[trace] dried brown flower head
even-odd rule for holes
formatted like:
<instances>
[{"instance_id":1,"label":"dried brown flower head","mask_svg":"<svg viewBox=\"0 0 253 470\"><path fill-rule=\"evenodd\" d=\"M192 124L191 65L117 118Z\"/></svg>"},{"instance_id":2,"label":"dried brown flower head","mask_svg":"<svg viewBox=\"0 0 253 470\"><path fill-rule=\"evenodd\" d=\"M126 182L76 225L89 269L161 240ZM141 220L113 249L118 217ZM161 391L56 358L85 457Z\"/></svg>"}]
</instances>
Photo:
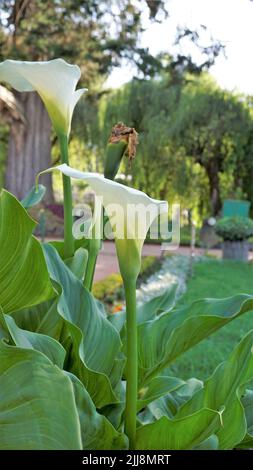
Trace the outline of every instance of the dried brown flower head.
<instances>
[{"instance_id":1,"label":"dried brown flower head","mask_svg":"<svg viewBox=\"0 0 253 470\"><path fill-rule=\"evenodd\" d=\"M124 140L128 143L125 153L128 157L130 162L135 158L136 153L136 149L138 142L138 134L134 128L128 127L124 124L124 123L120 122L113 126L109 140L109 143L116 143L120 141Z\"/></svg>"}]
</instances>

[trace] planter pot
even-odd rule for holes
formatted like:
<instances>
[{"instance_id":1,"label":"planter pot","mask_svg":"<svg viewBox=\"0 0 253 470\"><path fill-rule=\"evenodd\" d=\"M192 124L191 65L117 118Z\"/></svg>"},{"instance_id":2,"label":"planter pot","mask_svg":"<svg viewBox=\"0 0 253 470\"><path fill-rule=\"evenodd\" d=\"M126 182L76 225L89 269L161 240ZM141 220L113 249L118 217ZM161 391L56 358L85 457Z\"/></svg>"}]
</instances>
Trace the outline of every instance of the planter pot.
<instances>
[{"instance_id":1,"label":"planter pot","mask_svg":"<svg viewBox=\"0 0 253 470\"><path fill-rule=\"evenodd\" d=\"M248 260L248 256L249 248L247 240L243 240L241 241L224 241L223 244L223 259L232 259L236 260L247 261Z\"/></svg>"}]
</instances>

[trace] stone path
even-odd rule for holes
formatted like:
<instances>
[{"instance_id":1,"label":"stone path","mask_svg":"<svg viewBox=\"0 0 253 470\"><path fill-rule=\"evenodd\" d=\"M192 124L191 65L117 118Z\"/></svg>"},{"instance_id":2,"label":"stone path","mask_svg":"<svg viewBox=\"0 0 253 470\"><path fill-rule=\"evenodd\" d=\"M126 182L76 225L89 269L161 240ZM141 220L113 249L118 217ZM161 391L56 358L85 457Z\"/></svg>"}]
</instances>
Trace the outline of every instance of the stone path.
<instances>
[{"instance_id":1,"label":"stone path","mask_svg":"<svg viewBox=\"0 0 253 470\"><path fill-rule=\"evenodd\" d=\"M177 299L185 292L186 286L187 274L189 274L189 264L190 260L189 256L187 256L180 254L173 256L169 256L165 257L162 264L160 269L148 278L147 282L142 283L137 292L137 302L141 303L146 302L157 296L162 294L167 291L169 286L173 284L177 284L176 299ZM202 259L196 256L194 260Z\"/></svg>"},{"instance_id":2,"label":"stone path","mask_svg":"<svg viewBox=\"0 0 253 470\"><path fill-rule=\"evenodd\" d=\"M119 273L119 268L115 248L114 242L107 241L103 243L103 247L99 255L96 268L95 275L95 281L101 280L113 273ZM143 248L142 256L155 256L160 257L162 253L160 245L154 244L145 244ZM179 247L176 251L172 252L177 254L188 255L190 254L190 247ZM210 250L210 252L217 257L221 257L221 250L215 250ZM196 248L195 253L198 254L203 254L203 249Z\"/></svg>"}]
</instances>

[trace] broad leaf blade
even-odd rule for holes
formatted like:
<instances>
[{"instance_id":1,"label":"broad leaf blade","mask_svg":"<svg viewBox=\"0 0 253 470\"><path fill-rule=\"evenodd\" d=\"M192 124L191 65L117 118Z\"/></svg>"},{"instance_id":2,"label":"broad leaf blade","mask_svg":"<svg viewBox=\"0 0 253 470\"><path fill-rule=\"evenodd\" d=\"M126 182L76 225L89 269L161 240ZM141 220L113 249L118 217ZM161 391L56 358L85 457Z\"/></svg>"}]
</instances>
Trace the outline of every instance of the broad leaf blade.
<instances>
[{"instance_id":1,"label":"broad leaf blade","mask_svg":"<svg viewBox=\"0 0 253 470\"><path fill-rule=\"evenodd\" d=\"M168 311L173 307L174 307L176 294L178 285L174 283L169 286L163 294L153 298L147 302L146 302L139 306L137 314L138 318L138 323L142 323L146 321L152 320L154 317L160 313Z\"/></svg>"},{"instance_id":2,"label":"broad leaf blade","mask_svg":"<svg viewBox=\"0 0 253 470\"><path fill-rule=\"evenodd\" d=\"M167 394L177 389L186 383L184 381L175 377L161 376L157 377L153 378L148 386L143 388L144 389L139 390L138 399L138 403L137 407L139 411L150 403Z\"/></svg>"},{"instance_id":3,"label":"broad leaf blade","mask_svg":"<svg viewBox=\"0 0 253 470\"><path fill-rule=\"evenodd\" d=\"M0 450L81 450L82 448L79 418L76 407L73 387L70 379L43 355L36 351L22 349L5 345L0 342Z\"/></svg>"},{"instance_id":4,"label":"broad leaf blade","mask_svg":"<svg viewBox=\"0 0 253 470\"><path fill-rule=\"evenodd\" d=\"M146 302L142 304L137 307L137 322L138 324L154 319L155 317L163 312L170 310L174 305L177 288L177 284L173 283L162 295L157 296ZM121 332L123 337L125 336L125 332L122 331L125 324L126 319L126 315L125 311L122 311L108 316L108 318L117 330L117 331Z\"/></svg>"},{"instance_id":5,"label":"broad leaf blade","mask_svg":"<svg viewBox=\"0 0 253 470\"><path fill-rule=\"evenodd\" d=\"M215 411L205 408L204 408L191 415L178 419L172 420L166 417L163 417L153 423L145 425L137 429L137 449L144 450L185 450L192 449L213 434L221 425L219 413Z\"/></svg>"},{"instance_id":6,"label":"broad leaf blade","mask_svg":"<svg viewBox=\"0 0 253 470\"><path fill-rule=\"evenodd\" d=\"M239 448L248 449L248 448L252 449L253 447L253 392L251 389L247 389L241 399L243 405L246 418L247 426L247 432L243 439L237 446Z\"/></svg>"},{"instance_id":7,"label":"broad leaf blade","mask_svg":"<svg viewBox=\"0 0 253 470\"><path fill-rule=\"evenodd\" d=\"M193 395L192 399L186 402L180 409L176 416L178 418L194 412L204 405L213 409L218 409L225 408L222 416L223 424L222 428L216 433L219 440L219 449L233 449L244 437L247 430L247 425L243 406L241 400L247 382L253 378L253 356L252 352L253 340L253 331L250 331L243 339L235 349L228 360L218 366L214 373L204 384L203 388Z\"/></svg>"},{"instance_id":8,"label":"broad leaf blade","mask_svg":"<svg viewBox=\"0 0 253 470\"><path fill-rule=\"evenodd\" d=\"M22 329L32 331L32 332L44 334L50 336L58 341L60 339L63 326L63 320L60 316L57 311L57 306L58 300L57 298L50 301L44 302L33 307L16 312L12 313L12 317L14 318L16 324Z\"/></svg>"},{"instance_id":9,"label":"broad leaf blade","mask_svg":"<svg viewBox=\"0 0 253 470\"><path fill-rule=\"evenodd\" d=\"M120 356L121 344L119 335L115 329L98 308L98 304L89 292L85 289L80 281L74 276L61 259L56 250L51 245L44 245L44 250L51 279L59 285L60 293L57 308L59 314L64 321L64 326L62 331L60 340L67 351L67 360L65 364L65 368L79 377L89 392L97 407L101 407L113 402L117 401L115 391L121 379L123 363Z\"/></svg>"},{"instance_id":10,"label":"broad leaf blade","mask_svg":"<svg viewBox=\"0 0 253 470\"><path fill-rule=\"evenodd\" d=\"M179 356L209 335L235 318L248 311L253 309L253 297L245 294L241 294L225 299L205 299L194 302L192 305L173 310L153 320L139 325L138 330L139 356L139 378L140 386L147 383L156 375L166 368Z\"/></svg>"},{"instance_id":11,"label":"broad leaf blade","mask_svg":"<svg viewBox=\"0 0 253 470\"><path fill-rule=\"evenodd\" d=\"M71 380L74 388L76 404L79 415L81 430L82 441L84 450L103 450L126 449L128 444L126 436L124 434L117 432L110 422L102 415L98 413L89 395L80 381L73 375L69 373L66 373Z\"/></svg>"},{"instance_id":12,"label":"broad leaf blade","mask_svg":"<svg viewBox=\"0 0 253 470\"><path fill-rule=\"evenodd\" d=\"M214 434L201 443L195 447L194 448L193 450L218 450L219 446L219 442L218 437Z\"/></svg>"},{"instance_id":13,"label":"broad leaf blade","mask_svg":"<svg viewBox=\"0 0 253 470\"><path fill-rule=\"evenodd\" d=\"M158 419L163 416L167 416L169 418L174 418L181 406L191 398L199 389L203 388L203 382L195 378L191 378L184 382L176 388L165 395L150 403L148 407L155 419Z\"/></svg>"},{"instance_id":14,"label":"broad leaf blade","mask_svg":"<svg viewBox=\"0 0 253 470\"><path fill-rule=\"evenodd\" d=\"M28 349L33 349L39 351L47 356L51 361L54 364L61 368L63 368L64 361L66 352L59 342L52 338L48 336L38 333L36 333L19 328L12 317L8 315L3 315L0 307L0 325L5 331L8 335L12 342L17 346L21 348Z\"/></svg>"},{"instance_id":15,"label":"broad leaf blade","mask_svg":"<svg viewBox=\"0 0 253 470\"><path fill-rule=\"evenodd\" d=\"M53 297L55 293L51 284L44 257L40 244L32 235L33 230L36 224L30 217L22 206L15 197L6 191L2 191L0 198L0 305L2 306L4 313L10 313L42 302Z\"/></svg>"},{"instance_id":16,"label":"broad leaf blade","mask_svg":"<svg viewBox=\"0 0 253 470\"><path fill-rule=\"evenodd\" d=\"M64 241L58 240L54 241L52 241L48 243L49 245L54 247L62 259L65 260L65 254ZM84 238L80 238L82 239L78 239L74 240L75 250L75 251L79 249L80 248L86 249L88 252L89 248L89 240Z\"/></svg>"},{"instance_id":17,"label":"broad leaf blade","mask_svg":"<svg viewBox=\"0 0 253 470\"><path fill-rule=\"evenodd\" d=\"M75 252L73 257L65 260L65 263L71 271L78 279L82 280L84 277L86 269L88 258L88 252L86 249L82 248L78 248Z\"/></svg>"}]
</instances>

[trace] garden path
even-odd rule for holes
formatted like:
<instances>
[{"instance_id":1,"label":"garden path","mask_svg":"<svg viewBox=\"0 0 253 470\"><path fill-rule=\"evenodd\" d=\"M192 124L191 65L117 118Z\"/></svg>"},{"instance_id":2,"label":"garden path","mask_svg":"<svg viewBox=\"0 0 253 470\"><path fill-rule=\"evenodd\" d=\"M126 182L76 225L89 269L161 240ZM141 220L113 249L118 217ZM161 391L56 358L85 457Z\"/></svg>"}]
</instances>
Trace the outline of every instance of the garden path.
<instances>
[{"instance_id":1,"label":"garden path","mask_svg":"<svg viewBox=\"0 0 253 470\"><path fill-rule=\"evenodd\" d=\"M114 242L107 241L103 243L103 247L98 257L95 274L95 281L101 280L113 273L119 273L119 268L115 248ZM145 244L143 248L142 256L154 256L161 257L161 249L160 245L154 244ZM190 254L190 247L179 247L174 253L186 255ZM217 257L221 257L221 250L217 249L213 249L208 251ZM203 254L203 249L199 248L195 248L195 254Z\"/></svg>"}]
</instances>

